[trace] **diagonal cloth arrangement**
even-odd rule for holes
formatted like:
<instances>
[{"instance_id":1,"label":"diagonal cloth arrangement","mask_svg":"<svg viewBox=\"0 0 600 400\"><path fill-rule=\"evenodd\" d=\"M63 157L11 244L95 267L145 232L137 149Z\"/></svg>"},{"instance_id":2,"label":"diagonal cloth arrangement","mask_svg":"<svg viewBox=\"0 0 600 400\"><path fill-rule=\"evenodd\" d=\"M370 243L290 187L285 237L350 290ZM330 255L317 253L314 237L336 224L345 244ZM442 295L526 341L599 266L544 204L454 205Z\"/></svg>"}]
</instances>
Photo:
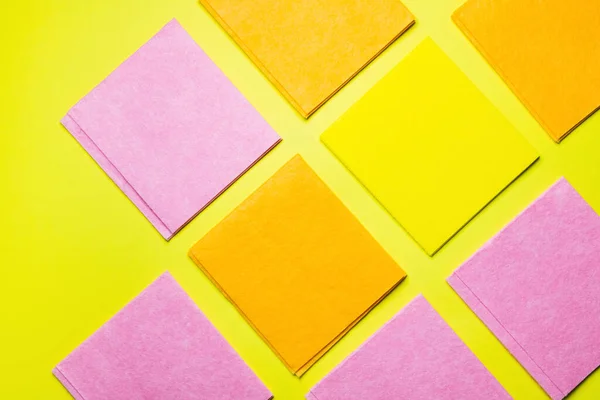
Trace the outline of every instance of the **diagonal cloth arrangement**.
<instances>
[{"instance_id":1,"label":"diagonal cloth arrangement","mask_svg":"<svg viewBox=\"0 0 600 400\"><path fill-rule=\"evenodd\" d=\"M236 308L294 376L302 375L406 277L404 272L302 158L297 154L190 249L190 258ZM62 123L167 241L279 142L279 136L174 19L67 112ZM430 256L436 252L539 157L533 148L431 39L425 40L322 135L321 140ZM563 399L600 365L600 265L600 218L565 179L561 179L450 276L448 283L553 399ZM113 399L217 399L268 400L271 394L169 274L165 273L54 368L54 374L76 400ZM292 0L284 2L261 0L199 0L303 117L307 118L415 22L412 14L397 0ZM454 20L557 142L600 107L600 2L585 0L470 0L454 14ZM421 295L416 298L307 394L307 400L396 399L510 399L505 390Z\"/></svg>"},{"instance_id":2,"label":"diagonal cloth arrangement","mask_svg":"<svg viewBox=\"0 0 600 400\"><path fill-rule=\"evenodd\" d=\"M428 38L421 44L325 132L321 139L324 143L422 247L431 256L489 202L537 159L535 151L446 55Z\"/></svg>"},{"instance_id":3,"label":"diagonal cloth arrangement","mask_svg":"<svg viewBox=\"0 0 600 400\"><path fill-rule=\"evenodd\" d=\"M378 399L404 399L409 400L430 399L445 400L456 399L507 400L511 398L508 394L460 339L422 296L418 296L310 391L306 398L310 400L361 400L369 398Z\"/></svg>"},{"instance_id":4,"label":"diagonal cloth arrangement","mask_svg":"<svg viewBox=\"0 0 600 400\"><path fill-rule=\"evenodd\" d=\"M211 399L268 400L273 396L207 319L169 273L164 273L153 283L83 343L55 368L53 372L76 400L96 400L165 399L198 400Z\"/></svg>"},{"instance_id":5,"label":"diagonal cloth arrangement","mask_svg":"<svg viewBox=\"0 0 600 400\"><path fill-rule=\"evenodd\" d=\"M311 366L404 278L405 274L351 213L300 157L296 156L291 160L204 237L190 251L190 256L262 337L292 373L300 376Z\"/></svg>"},{"instance_id":6,"label":"diagonal cloth arrangement","mask_svg":"<svg viewBox=\"0 0 600 400\"><path fill-rule=\"evenodd\" d=\"M593 0L468 0L453 16L454 21L555 141L560 141L600 107L600 45L600 2Z\"/></svg>"},{"instance_id":7,"label":"diagonal cloth arrangement","mask_svg":"<svg viewBox=\"0 0 600 400\"><path fill-rule=\"evenodd\" d=\"M284 2L268 0L199 0L204 6L281 93L306 119L313 113L414 23L414 18L399 0L289 0Z\"/></svg>"},{"instance_id":8,"label":"diagonal cloth arrangement","mask_svg":"<svg viewBox=\"0 0 600 400\"><path fill-rule=\"evenodd\" d=\"M600 365L600 288L598 284L600 280L600 218L565 179L561 179L457 270L447 281L453 288L549 395L553 399L562 399Z\"/></svg>"},{"instance_id":9,"label":"diagonal cloth arrangement","mask_svg":"<svg viewBox=\"0 0 600 400\"><path fill-rule=\"evenodd\" d=\"M279 142L280 138L260 115L174 19L71 109L61 122L150 221L163 237L168 240L258 160Z\"/></svg>"}]
</instances>

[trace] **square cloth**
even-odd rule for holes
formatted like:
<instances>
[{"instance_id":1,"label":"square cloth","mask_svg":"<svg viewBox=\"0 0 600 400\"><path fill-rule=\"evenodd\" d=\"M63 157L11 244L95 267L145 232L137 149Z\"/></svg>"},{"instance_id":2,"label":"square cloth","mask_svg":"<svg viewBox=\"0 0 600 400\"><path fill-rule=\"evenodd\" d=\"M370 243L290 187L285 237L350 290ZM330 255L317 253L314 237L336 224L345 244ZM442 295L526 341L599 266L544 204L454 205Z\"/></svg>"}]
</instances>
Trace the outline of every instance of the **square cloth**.
<instances>
[{"instance_id":1,"label":"square cloth","mask_svg":"<svg viewBox=\"0 0 600 400\"><path fill-rule=\"evenodd\" d=\"M167 240L203 209L259 159L281 140L266 122L174 19L72 108L61 122Z\"/></svg>"},{"instance_id":2,"label":"square cloth","mask_svg":"<svg viewBox=\"0 0 600 400\"><path fill-rule=\"evenodd\" d=\"M266 400L271 398L271 394L207 319L169 273L164 273L154 282L84 342L54 369L53 373L77 400L105 400L162 399L197 400L213 399Z\"/></svg>"},{"instance_id":3,"label":"square cloth","mask_svg":"<svg viewBox=\"0 0 600 400\"><path fill-rule=\"evenodd\" d=\"M405 274L342 203L299 156L295 156L190 250L190 256L249 322L293 374L301 375L404 278Z\"/></svg>"},{"instance_id":4,"label":"square cloth","mask_svg":"<svg viewBox=\"0 0 600 400\"><path fill-rule=\"evenodd\" d=\"M455 22L554 140L558 142L600 107L600 2L596 0L469 0L452 16Z\"/></svg>"},{"instance_id":5,"label":"square cloth","mask_svg":"<svg viewBox=\"0 0 600 400\"><path fill-rule=\"evenodd\" d=\"M512 399L475 356L422 296L418 296L357 350L345 360L310 391L306 398L310 400L362 400L366 399L381 400L395 399L414 400L434 399L439 400L476 400L507 400Z\"/></svg>"},{"instance_id":6,"label":"square cloth","mask_svg":"<svg viewBox=\"0 0 600 400\"><path fill-rule=\"evenodd\" d=\"M406 230L427 253L432 255L500 192L537 159L537 154L512 126L431 39L427 39L409 55L325 132L321 138L324 143Z\"/></svg>"},{"instance_id":7,"label":"square cloth","mask_svg":"<svg viewBox=\"0 0 600 400\"><path fill-rule=\"evenodd\" d=\"M399 0L288 0L284 1L262 0L199 0L204 6L294 107L306 119L415 22L414 18Z\"/></svg>"},{"instance_id":8,"label":"square cloth","mask_svg":"<svg viewBox=\"0 0 600 400\"><path fill-rule=\"evenodd\" d=\"M600 218L565 179L561 179L457 270L447 281L453 288L523 366L553 399L562 399L600 365Z\"/></svg>"}]
</instances>

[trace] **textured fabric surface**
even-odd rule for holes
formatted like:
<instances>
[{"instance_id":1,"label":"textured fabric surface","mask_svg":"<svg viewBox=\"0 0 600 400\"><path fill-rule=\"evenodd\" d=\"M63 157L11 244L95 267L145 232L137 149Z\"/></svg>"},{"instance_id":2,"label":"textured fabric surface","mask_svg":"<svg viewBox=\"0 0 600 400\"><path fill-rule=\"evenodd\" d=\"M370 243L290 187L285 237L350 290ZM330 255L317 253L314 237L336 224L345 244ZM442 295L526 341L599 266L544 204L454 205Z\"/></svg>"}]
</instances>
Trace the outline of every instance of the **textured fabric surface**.
<instances>
[{"instance_id":1,"label":"textured fabric surface","mask_svg":"<svg viewBox=\"0 0 600 400\"><path fill-rule=\"evenodd\" d=\"M299 155L295 156L228 216L191 248L189 255L231 301L291 371L300 376L309 368L357 322L403 279L406 275Z\"/></svg>"},{"instance_id":2,"label":"textured fabric surface","mask_svg":"<svg viewBox=\"0 0 600 400\"><path fill-rule=\"evenodd\" d=\"M566 180L561 179L457 270L448 280L450 284L470 307L529 372L553 399L562 399L600 365L600 285L600 218Z\"/></svg>"},{"instance_id":3,"label":"textured fabric surface","mask_svg":"<svg viewBox=\"0 0 600 400\"><path fill-rule=\"evenodd\" d=\"M276 144L280 138L179 24L174 19L72 108L64 118L62 123L166 239L170 238Z\"/></svg>"},{"instance_id":4,"label":"textured fabric surface","mask_svg":"<svg viewBox=\"0 0 600 400\"><path fill-rule=\"evenodd\" d=\"M600 107L600 39L600 2L592 0L469 0L452 16L456 23L555 141L559 141Z\"/></svg>"},{"instance_id":5,"label":"textured fabric surface","mask_svg":"<svg viewBox=\"0 0 600 400\"><path fill-rule=\"evenodd\" d=\"M395 399L418 400L445 400L456 399L507 400L511 398L501 386L422 296L418 296L340 365L313 388L306 398L310 400L362 400L366 399L381 400Z\"/></svg>"},{"instance_id":6,"label":"textured fabric surface","mask_svg":"<svg viewBox=\"0 0 600 400\"><path fill-rule=\"evenodd\" d=\"M54 374L77 400L161 400L165 399L198 400L213 399L268 400L271 394L207 319L168 272L160 277L75 350L54 369Z\"/></svg>"},{"instance_id":7,"label":"textured fabric surface","mask_svg":"<svg viewBox=\"0 0 600 400\"><path fill-rule=\"evenodd\" d=\"M431 39L426 39L321 135L322 141L390 213L428 254L432 255L497 195L537 159L536 151L520 135L510 123Z\"/></svg>"},{"instance_id":8,"label":"textured fabric surface","mask_svg":"<svg viewBox=\"0 0 600 400\"><path fill-rule=\"evenodd\" d=\"M414 23L414 18L399 0L289 0L283 1L261 0L200 0L205 7L280 91L304 117L308 117L355 75Z\"/></svg>"}]
</instances>

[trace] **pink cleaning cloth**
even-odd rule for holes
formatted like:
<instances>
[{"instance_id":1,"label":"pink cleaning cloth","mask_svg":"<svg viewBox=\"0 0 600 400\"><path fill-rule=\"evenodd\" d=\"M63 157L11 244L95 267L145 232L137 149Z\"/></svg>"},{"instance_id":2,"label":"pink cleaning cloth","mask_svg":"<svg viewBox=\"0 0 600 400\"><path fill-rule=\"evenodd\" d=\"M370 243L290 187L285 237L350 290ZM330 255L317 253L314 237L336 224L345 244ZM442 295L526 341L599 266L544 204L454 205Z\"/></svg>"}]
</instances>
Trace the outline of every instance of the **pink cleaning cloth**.
<instances>
[{"instance_id":1,"label":"pink cleaning cloth","mask_svg":"<svg viewBox=\"0 0 600 400\"><path fill-rule=\"evenodd\" d=\"M553 399L562 399L600 365L600 218L565 179L561 179L459 268L447 281L453 288L549 395Z\"/></svg>"},{"instance_id":2,"label":"pink cleaning cloth","mask_svg":"<svg viewBox=\"0 0 600 400\"><path fill-rule=\"evenodd\" d=\"M479 399L484 400L507 399L511 398L502 387L422 296L418 296L389 322L312 389L306 397L309 400L388 400L392 399L419 400Z\"/></svg>"},{"instance_id":3,"label":"pink cleaning cloth","mask_svg":"<svg viewBox=\"0 0 600 400\"><path fill-rule=\"evenodd\" d=\"M207 319L169 273L165 273L153 283L83 343L55 368L53 372L76 400L115 400L214 399L265 400L271 398L271 394Z\"/></svg>"},{"instance_id":4,"label":"pink cleaning cloth","mask_svg":"<svg viewBox=\"0 0 600 400\"><path fill-rule=\"evenodd\" d=\"M176 21L172 20L159 32L73 107L61 122L104 170L151 222L167 241L180 229L280 141L278 135Z\"/></svg>"}]
</instances>

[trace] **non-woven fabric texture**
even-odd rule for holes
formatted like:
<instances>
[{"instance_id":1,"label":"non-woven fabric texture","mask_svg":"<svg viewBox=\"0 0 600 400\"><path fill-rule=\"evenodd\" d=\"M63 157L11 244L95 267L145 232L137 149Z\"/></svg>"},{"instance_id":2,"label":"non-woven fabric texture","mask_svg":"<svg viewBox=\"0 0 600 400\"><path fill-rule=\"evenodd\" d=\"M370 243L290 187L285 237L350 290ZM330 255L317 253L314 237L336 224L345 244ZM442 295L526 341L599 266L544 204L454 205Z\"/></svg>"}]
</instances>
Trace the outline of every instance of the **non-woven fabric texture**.
<instances>
[{"instance_id":1,"label":"non-woven fabric texture","mask_svg":"<svg viewBox=\"0 0 600 400\"><path fill-rule=\"evenodd\" d=\"M300 376L314 363L404 278L406 275L300 156L295 156L228 216L192 247L189 253L193 260L236 307L292 373Z\"/></svg>"},{"instance_id":2,"label":"non-woven fabric texture","mask_svg":"<svg viewBox=\"0 0 600 400\"><path fill-rule=\"evenodd\" d=\"M600 218L595 212L565 179L562 178L452 274L448 281L452 287L548 394L553 399L562 399L600 365L600 257Z\"/></svg>"},{"instance_id":3,"label":"non-woven fabric texture","mask_svg":"<svg viewBox=\"0 0 600 400\"><path fill-rule=\"evenodd\" d=\"M150 221L167 241L180 229L281 140L278 135L176 21L172 20L159 32L73 107L63 119L62 123L111 178Z\"/></svg>"},{"instance_id":4,"label":"non-woven fabric texture","mask_svg":"<svg viewBox=\"0 0 600 400\"><path fill-rule=\"evenodd\" d=\"M271 82L306 119L415 22L414 17L399 0L291 0L283 1L261 0L199 0Z\"/></svg>"},{"instance_id":5,"label":"non-woven fabric texture","mask_svg":"<svg viewBox=\"0 0 600 400\"><path fill-rule=\"evenodd\" d=\"M428 254L433 254L508 185L537 159L537 153L519 134L515 129L431 39L426 39L322 135L321 140L390 213Z\"/></svg>"},{"instance_id":6,"label":"non-woven fabric texture","mask_svg":"<svg viewBox=\"0 0 600 400\"><path fill-rule=\"evenodd\" d=\"M416 400L460 400L464 399L477 400L511 400L509 395L468 348L422 296L418 296L366 342L314 387L306 397L309 400L362 400L366 399L381 400L395 399Z\"/></svg>"},{"instance_id":7,"label":"non-woven fabric texture","mask_svg":"<svg viewBox=\"0 0 600 400\"><path fill-rule=\"evenodd\" d=\"M76 400L102 400L163 399L196 400L215 399L266 400L272 397L269 391L254 374L207 319L169 273L164 273L154 282L76 349L54 369L53 373Z\"/></svg>"},{"instance_id":8,"label":"non-woven fabric texture","mask_svg":"<svg viewBox=\"0 0 600 400\"><path fill-rule=\"evenodd\" d=\"M453 14L454 21L554 140L558 142L562 139L600 107L600 28L600 2L595 0L469 0Z\"/></svg>"}]
</instances>

